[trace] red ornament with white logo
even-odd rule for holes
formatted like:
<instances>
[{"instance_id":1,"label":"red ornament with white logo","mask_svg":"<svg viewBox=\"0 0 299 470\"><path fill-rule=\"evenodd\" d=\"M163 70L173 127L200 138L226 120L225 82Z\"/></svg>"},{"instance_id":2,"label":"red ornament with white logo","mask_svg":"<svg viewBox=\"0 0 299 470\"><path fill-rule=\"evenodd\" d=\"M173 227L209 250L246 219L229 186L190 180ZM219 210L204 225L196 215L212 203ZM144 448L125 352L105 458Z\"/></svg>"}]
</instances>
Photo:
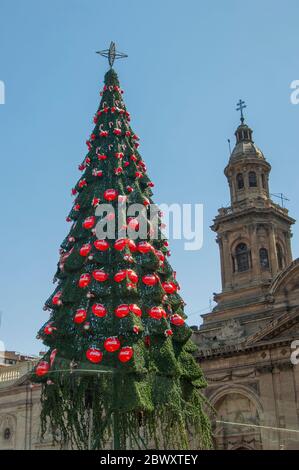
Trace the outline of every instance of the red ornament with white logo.
<instances>
[{"instance_id":1,"label":"red ornament with white logo","mask_svg":"<svg viewBox=\"0 0 299 470\"><path fill-rule=\"evenodd\" d=\"M185 324L185 320L179 315L177 314L175 314L170 317L170 322L176 326L183 326Z\"/></svg>"},{"instance_id":2,"label":"red ornament with white logo","mask_svg":"<svg viewBox=\"0 0 299 470\"><path fill-rule=\"evenodd\" d=\"M94 270L92 273L93 278L97 281L100 282L104 282L108 279L109 275L105 272L102 270Z\"/></svg>"},{"instance_id":3,"label":"red ornament with white logo","mask_svg":"<svg viewBox=\"0 0 299 470\"><path fill-rule=\"evenodd\" d=\"M87 314L86 310L84 309L77 309L77 310L74 316L73 320L76 324L80 324L82 323L86 320Z\"/></svg>"},{"instance_id":4,"label":"red ornament with white logo","mask_svg":"<svg viewBox=\"0 0 299 470\"><path fill-rule=\"evenodd\" d=\"M177 291L177 287L175 283L171 282L164 282L163 281L162 286L164 290L167 294L172 294L176 292Z\"/></svg>"},{"instance_id":5,"label":"red ornament with white logo","mask_svg":"<svg viewBox=\"0 0 299 470\"><path fill-rule=\"evenodd\" d=\"M81 245L83 246L81 247L79 252L81 256L85 257L90 253L91 249L91 245L89 244L83 244L85 245Z\"/></svg>"},{"instance_id":6,"label":"red ornament with white logo","mask_svg":"<svg viewBox=\"0 0 299 470\"><path fill-rule=\"evenodd\" d=\"M90 229L94 227L96 220L95 216L90 216L85 219L83 223L83 227L86 229Z\"/></svg>"},{"instance_id":7,"label":"red ornament with white logo","mask_svg":"<svg viewBox=\"0 0 299 470\"><path fill-rule=\"evenodd\" d=\"M105 240L96 240L94 243L95 248L99 251L105 251L109 249L109 243Z\"/></svg>"},{"instance_id":8,"label":"red ornament with white logo","mask_svg":"<svg viewBox=\"0 0 299 470\"><path fill-rule=\"evenodd\" d=\"M111 338L107 338L104 342L104 346L105 350L109 352L113 352L117 351L120 347L120 341L115 337L109 337Z\"/></svg>"},{"instance_id":9,"label":"red ornament with white logo","mask_svg":"<svg viewBox=\"0 0 299 470\"><path fill-rule=\"evenodd\" d=\"M164 309L161 307L152 307L149 311L149 316L154 319L159 320L163 317L166 317L166 313Z\"/></svg>"},{"instance_id":10,"label":"red ornament with white logo","mask_svg":"<svg viewBox=\"0 0 299 470\"><path fill-rule=\"evenodd\" d=\"M86 356L89 361L93 363L98 363L102 361L103 355L102 351L96 348L89 348L86 352Z\"/></svg>"},{"instance_id":11,"label":"red ornament with white logo","mask_svg":"<svg viewBox=\"0 0 299 470\"><path fill-rule=\"evenodd\" d=\"M84 288L88 286L91 281L91 277L89 273L85 273L80 276L80 278L78 284L80 288Z\"/></svg>"},{"instance_id":12,"label":"red ornament with white logo","mask_svg":"<svg viewBox=\"0 0 299 470\"><path fill-rule=\"evenodd\" d=\"M92 313L96 316L101 318L106 316L107 314L107 310L105 306L102 304L96 303L92 305Z\"/></svg>"},{"instance_id":13,"label":"red ornament with white logo","mask_svg":"<svg viewBox=\"0 0 299 470\"><path fill-rule=\"evenodd\" d=\"M36 367L36 368L35 372L37 376L41 377L47 374L50 368L50 366L48 362L46 361L41 361Z\"/></svg>"},{"instance_id":14,"label":"red ornament with white logo","mask_svg":"<svg viewBox=\"0 0 299 470\"><path fill-rule=\"evenodd\" d=\"M122 251L127 245L128 244L128 240L124 238L123 238L116 240L114 244L114 248L118 251Z\"/></svg>"},{"instance_id":15,"label":"red ornament with white logo","mask_svg":"<svg viewBox=\"0 0 299 470\"><path fill-rule=\"evenodd\" d=\"M142 282L145 284L149 286L154 286L158 281L158 276L154 274L147 274L142 277Z\"/></svg>"},{"instance_id":16,"label":"red ornament with white logo","mask_svg":"<svg viewBox=\"0 0 299 470\"><path fill-rule=\"evenodd\" d=\"M136 304L130 304L129 306L129 310L137 316L140 317L142 316L142 311L140 307Z\"/></svg>"},{"instance_id":17,"label":"red ornament with white logo","mask_svg":"<svg viewBox=\"0 0 299 470\"><path fill-rule=\"evenodd\" d=\"M118 192L114 189L106 189L104 193L104 199L110 202L116 199L118 195Z\"/></svg>"},{"instance_id":18,"label":"red ornament with white logo","mask_svg":"<svg viewBox=\"0 0 299 470\"><path fill-rule=\"evenodd\" d=\"M122 318L126 317L129 313L130 312L129 305L125 304L122 304L115 308L115 314L118 318Z\"/></svg>"},{"instance_id":19,"label":"red ornament with white logo","mask_svg":"<svg viewBox=\"0 0 299 470\"><path fill-rule=\"evenodd\" d=\"M137 246L137 249L140 253L145 254L152 250L152 245L149 243L145 241L141 241L143 242L139 242Z\"/></svg>"},{"instance_id":20,"label":"red ornament with white logo","mask_svg":"<svg viewBox=\"0 0 299 470\"><path fill-rule=\"evenodd\" d=\"M125 363L129 361L133 356L133 348L129 346L127 346L121 348L118 355L118 359L123 363Z\"/></svg>"}]
</instances>

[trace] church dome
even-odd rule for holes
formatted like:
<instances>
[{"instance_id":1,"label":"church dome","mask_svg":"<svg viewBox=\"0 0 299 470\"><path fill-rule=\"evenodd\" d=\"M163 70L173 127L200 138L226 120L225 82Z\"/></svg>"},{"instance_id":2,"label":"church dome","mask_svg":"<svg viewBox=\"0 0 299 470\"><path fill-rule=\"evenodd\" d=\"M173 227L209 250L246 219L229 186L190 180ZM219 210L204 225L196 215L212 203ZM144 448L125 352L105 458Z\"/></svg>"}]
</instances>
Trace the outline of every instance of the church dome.
<instances>
[{"instance_id":1,"label":"church dome","mask_svg":"<svg viewBox=\"0 0 299 470\"><path fill-rule=\"evenodd\" d=\"M242 158L246 157L257 158L262 160L266 160L262 152L255 144L252 139L252 130L246 124L242 123L237 129L235 133L236 139L236 144L231 154L230 158L230 162L233 162Z\"/></svg>"}]
</instances>

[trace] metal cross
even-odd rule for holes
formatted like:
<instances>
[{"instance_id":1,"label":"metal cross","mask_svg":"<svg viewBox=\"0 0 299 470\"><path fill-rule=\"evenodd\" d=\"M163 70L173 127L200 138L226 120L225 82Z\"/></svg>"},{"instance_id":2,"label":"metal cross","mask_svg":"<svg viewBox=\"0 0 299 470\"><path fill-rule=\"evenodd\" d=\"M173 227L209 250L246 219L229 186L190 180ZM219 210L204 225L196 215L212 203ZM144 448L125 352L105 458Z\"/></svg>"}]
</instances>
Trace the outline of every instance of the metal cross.
<instances>
[{"instance_id":1,"label":"metal cross","mask_svg":"<svg viewBox=\"0 0 299 470\"><path fill-rule=\"evenodd\" d=\"M125 58L129 55L119 52L116 51L116 47L114 42L111 42L109 49L98 51L95 53L99 54L104 57L108 58L108 63L109 61L110 68L112 68L113 64L116 59Z\"/></svg>"},{"instance_id":2,"label":"metal cross","mask_svg":"<svg viewBox=\"0 0 299 470\"><path fill-rule=\"evenodd\" d=\"M240 111L241 113L241 120L242 124L244 123L244 119L243 110L244 109L247 107L245 103L246 102L240 99L238 103L237 102L237 106L236 111Z\"/></svg>"}]
</instances>

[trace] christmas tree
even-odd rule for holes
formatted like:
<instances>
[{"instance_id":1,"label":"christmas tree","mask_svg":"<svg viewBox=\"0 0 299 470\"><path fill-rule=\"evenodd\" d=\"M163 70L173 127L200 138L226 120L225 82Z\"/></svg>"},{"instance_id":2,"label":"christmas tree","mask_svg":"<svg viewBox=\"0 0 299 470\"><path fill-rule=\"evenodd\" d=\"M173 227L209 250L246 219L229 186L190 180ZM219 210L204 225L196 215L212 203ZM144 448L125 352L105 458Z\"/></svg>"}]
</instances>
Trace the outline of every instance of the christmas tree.
<instances>
[{"instance_id":1,"label":"christmas tree","mask_svg":"<svg viewBox=\"0 0 299 470\"><path fill-rule=\"evenodd\" d=\"M34 371L33 381L42 383L42 433L46 431L49 425L55 439L61 443L67 442L80 449L99 449L104 447L113 434L115 448L144 448L150 445L159 448L188 448L189 432L194 435L199 448L207 448L210 443L210 424L204 412L205 400L201 392L206 383L193 355L196 348L190 339L191 330L185 322L184 303L178 293L179 287L176 276L167 259L169 255L168 243L162 235L163 226L160 211L154 211L155 217L149 220L150 207L155 207L151 199L153 184L148 177L145 165L138 150L139 140L130 125L130 116L125 106L117 75L112 68L106 73L99 107L94 119L95 126L87 142L88 152L79 168L83 175L72 190L75 200L67 220L72 223L69 234L61 245L58 267L54 280L58 285L43 309L50 311L50 317L37 334L49 349ZM142 208L138 216L128 216L128 209L133 203ZM104 237L102 232L112 228L117 227L115 234Z\"/></svg>"}]
</instances>

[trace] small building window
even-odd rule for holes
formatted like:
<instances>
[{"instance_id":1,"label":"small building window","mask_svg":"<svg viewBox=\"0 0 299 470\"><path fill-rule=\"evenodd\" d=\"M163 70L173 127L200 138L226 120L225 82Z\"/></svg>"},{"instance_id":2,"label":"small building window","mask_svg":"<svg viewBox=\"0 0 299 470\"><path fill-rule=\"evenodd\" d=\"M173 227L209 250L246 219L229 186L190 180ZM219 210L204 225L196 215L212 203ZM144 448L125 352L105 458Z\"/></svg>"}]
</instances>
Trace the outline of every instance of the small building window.
<instances>
[{"instance_id":1,"label":"small building window","mask_svg":"<svg viewBox=\"0 0 299 470\"><path fill-rule=\"evenodd\" d=\"M248 176L249 186L250 187L257 187L257 180L256 173L254 171L250 171Z\"/></svg>"},{"instance_id":2,"label":"small building window","mask_svg":"<svg viewBox=\"0 0 299 470\"><path fill-rule=\"evenodd\" d=\"M237 174L236 178L237 184L237 188L239 189L243 189L244 187L244 181L243 176L240 172L239 174Z\"/></svg>"},{"instance_id":3,"label":"small building window","mask_svg":"<svg viewBox=\"0 0 299 470\"><path fill-rule=\"evenodd\" d=\"M281 271L284 267L284 255L283 250L280 244L277 243L276 246L277 255L278 267Z\"/></svg>"},{"instance_id":4,"label":"small building window","mask_svg":"<svg viewBox=\"0 0 299 470\"><path fill-rule=\"evenodd\" d=\"M10 427L9 429L8 427L4 429L3 436L4 440L10 440L11 436L11 432Z\"/></svg>"},{"instance_id":5,"label":"small building window","mask_svg":"<svg viewBox=\"0 0 299 470\"><path fill-rule=\"evenodd\" d=\"M263 269L269 269L269 261L268 252L266 248L262 248L259 250L260 264Z\"/></svg>"},{"instance_id":6,"label":"small building window","mask_svg":"<svg viewBox=\"0 0 299 470\"><path fill-rule=\"evenodd\" d=\"M266 189L266 185L265 176L262 172L261 176L262 186L263 189Z\"/></svg>"},{"instance_id":7,"label":"small building window","mask_svg":"<svg viewBox=\"0 0 299 470\"><path fill-rule=\"evenodd\" d=\"M242 243L238 244L235 251L237 266L238 272L243 272L249 270L250 265L249 262L249 252L246 244L245 243Z\"/></svg>"}]
</instances>

